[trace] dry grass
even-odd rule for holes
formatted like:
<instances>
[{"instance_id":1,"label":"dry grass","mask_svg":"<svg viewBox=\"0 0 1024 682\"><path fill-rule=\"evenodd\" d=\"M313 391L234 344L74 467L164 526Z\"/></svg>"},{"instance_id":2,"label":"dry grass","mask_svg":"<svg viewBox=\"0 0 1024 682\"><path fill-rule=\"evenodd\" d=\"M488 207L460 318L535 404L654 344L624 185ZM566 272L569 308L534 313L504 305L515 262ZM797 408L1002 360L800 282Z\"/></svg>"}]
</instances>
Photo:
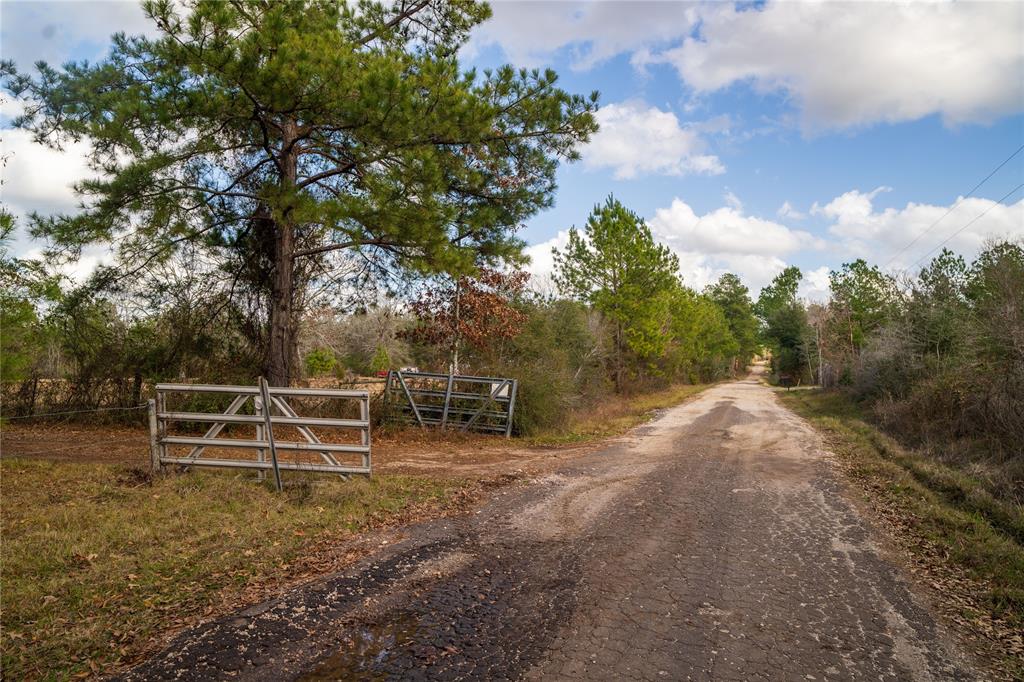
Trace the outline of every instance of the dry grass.
<instances>
[{"instance_id":1,"label":"dry grass","mask_svg":"<svg viewBox=\"0 0 1024 682\"><path fill-rule=\"evenodd\" d=\"M913 571L936 590L941 610L1007 679L1024 679L1024 545L1021 541L1024 518L1021 508L991 495L980 482L966 473L902 446L866 422L857 406L839 392L794 391L778 393L784 403L805 417L822 432L846 472L858 483L875 513L909 555Z\"/></svg>"},{"instance_id":2,"label":"dry grass","mask_svg":"<svg viewBox=\"0 0 1024 682\"><path fill-rule=\"evenodd\" d=\"M548 446L586 442L619 435L634 427L650 420L656 416L657 411L678 405L705 390L714 384L698 384L694 385L677 385L664 390L636 395L612 396L591 407L573 413L563 428L524 439L529 445Z\"/></svg>"},{"instance_id":3,"label":"dry grass","mask_svg":"<svg viewBox=\"0 0 1024 682\"><path fill-rule=\"evenodd\" d=\"M284 496L253 480L253 475L198 472L150 478L144 471L97 456L98 462L82 462L92 451L73 454L76 460L3 458L0 463L3 508L0 568L3 583L0 646L5 679L63 679L115 669L139 660L172 631L259 600L289 584L336 569L355 558L347 541L371 527L405 522L467 506L480 486L464 478L385 474L349 482L291 474ZM469 434L414 430L378 431L379 461L403 457L407 451L445 453L461 461L469 453L478 459L507 459L505 451L588 442L620 434L704 390L707 385L686 385L648 394L614 397L574 416L565 429L530 439L505 439ZM139 435L132 428L91 431L84 427L57 427L79 445L103 435L102 442ZM45 440L32 437L47 426L7 429L5 450L19 437L22 450ZM144 448L129 438L133 460Z\"/></svg>"},{"instance_id":4,"label":"dry grass","mask_svg":"<svg viewBox=\"0 0 1024 682\"><path fill-rule=\"evenodd\" d=\"M353 559L341 542L368 528L417 518L448 506L463 507L473 488L467 481L391 475L349 481L292 477L283 496L245 476L203 472L163 476L151 481L144 472L107 464L78 464L4 459L0 464L3 501L2 575L3 579L2 662L5 679L63 679L111 669L133 661L152 647L155 638L207 616L256 601L282 586L336 568Z\"/></svg>"}]
</instances>

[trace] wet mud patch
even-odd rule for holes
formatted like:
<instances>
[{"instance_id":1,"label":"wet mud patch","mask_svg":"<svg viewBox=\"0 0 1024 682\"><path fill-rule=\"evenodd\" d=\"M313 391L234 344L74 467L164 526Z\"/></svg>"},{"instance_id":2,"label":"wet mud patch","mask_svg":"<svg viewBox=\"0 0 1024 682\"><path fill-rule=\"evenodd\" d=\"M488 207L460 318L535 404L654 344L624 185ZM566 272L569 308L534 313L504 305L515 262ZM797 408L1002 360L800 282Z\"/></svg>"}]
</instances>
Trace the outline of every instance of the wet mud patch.
<instances>
[{"instance_id":1,"label":"wet mud patch","mask_svg":"<svg viewBox=\"0 0 1024 682\"><path fill-rule=\"evenodd\" d=\"M349 626L334 652L325 655L296 679L308 681L328 680L513 679L539 659L554 638L558 626L574 612L580 564L578 553L543 542L530 546L489 547L490 555L480 555L470 567L413 595L413 604L370 616Z\"/></svg>"}]
</instances>

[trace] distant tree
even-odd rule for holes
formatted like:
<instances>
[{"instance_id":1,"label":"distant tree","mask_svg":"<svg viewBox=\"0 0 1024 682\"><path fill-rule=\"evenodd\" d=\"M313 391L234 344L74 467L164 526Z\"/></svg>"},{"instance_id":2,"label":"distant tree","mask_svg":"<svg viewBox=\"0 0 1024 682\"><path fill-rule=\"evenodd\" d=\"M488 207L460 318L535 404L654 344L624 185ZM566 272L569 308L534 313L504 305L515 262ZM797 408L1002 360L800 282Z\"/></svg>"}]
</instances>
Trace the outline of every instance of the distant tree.
<instances>
[{"instance_id":1,"label":"distant tree","mask_svg":"<svg viewBox=\"0 0 1024 682\"><path fill-rule=\"evenodd\" d=\"M522 243L513 234L524 219L550 204L558 160L578 158L577 146L595 131L596 92L588 100L556 88L556 73L501 68L482 74L461 71L456 55L473 27L491 16L487 5L470 0L298 1L147 0L142 6L159 34L155 37L115 35L108 57L97 63L69 63L59 70L40 63L37 78L18 73L10 61L0 65L7 91L26 100L25 114L15 122L52 147L84 139L92 143L89 164L97 176L76 185L84 206L77 215L31 216L32 234L57 246L55 254L74 258L90 243L114 243L121 257L121 276L132 276L190 243L204 244L237 286L256 291L264 304L265 370L271 382L284 385L295 375L296 331L308 282L329 273L331 252L354 252L370 267L393 271L468 273L478 261L493 263L520 258Z\"/></svg>"},{"instance_id":2,"label":"distant tree","mask_svg":"<svg viewBox=\"0 0 1024 682\"><path fill-rule=\"evenodd\" d=\"M849 263L844 264L840 270L830 273L831 306L835 309L834 321L840 326L839 335L848 338L850 351L854 355L858 354L868 335L880 328L895 313L898 302L898 292L895 281L892 277L881 272L877 266L869 266L862 258Z\"/></svg>"},{"instance_id":3,"label":"distant tree","mask_svg":"<svg viewBox=\"0 0 1024 682\"><path fill-rule=\"evenodd\" d=\"M307 353L305 357L305 367L308 376L320 376L330 374L336 368L337 362L336 357L330 349L322 348L316 348Z\"/></svg>"},{"instance_id":4,"label":"distant tree","mask_svg":"<svg viewBox=\"0 0 1024 682\"><path fill-rule=\"evenodd\" d=\"M384 345L379 345L370 363L370 368L372 372L380 372L388 370L391 365L391 360Z\"/></svg>"},{"instance_id":5,"label":"distant tree","mask_svg":"<svg viewBox=\"0 0 1024 682\"><path fill-rule=\"evenodd\" d=\"M772 368L777 374L790 376L801 373L802 361L802 350L808 335L806 310L797 298L797 291L803 274L796 266L790 266L777 275L769 285L762 289L754 308L762 323L762 336L765 344L772 349Z\"/></svg>"},{"instance_id":6,"label":"distant tree","mask_svg":"<svg viewBox=\"0 0 1024 682\"><path fill-rule=\"evenodd\" d=\"M763 320L770 316L771 311L785 307L797 301L797 293L803 274L797 266L789 266L776 276L771 283L762 289L757 301L754 305L754 312Z\"/></svg>"},{"instance_id":7,"label":"distant tree","mask_svg":"<svg viewBox=\"0 0 1024 682\"><path fill-rule=\"evenodd\" d=\"M667 357L669 365L669 375L675 377L680 376L694 382L716 379L728 373L731 368L731 359L739 353L739 345L733 336L727 319L721 308L707 296L680 285L673 290L670 306L670 322L667 330L672 342Z\"/></svg>"},{"instance_id":8,"label":"distant tree","mask_svg":"<svg viewBox=\"0 0 1024 682\"><path fill-rule=\"evenodd\" d=\"M460 370L460 351L468 346L481 353L493 349L500 341L512 338L519 333L527 317L515 305L524 292L529 275L521 270L508 273L483 268L476 276L451 279L430 287L410 306L417 319L417 325L401 334L404 338L444 349L448 356L452 373L458 374Z\"/></svg>"},{"instance_id":9,"label":"distant tree","mask_svg":"<svg viewBox=\"0 0 1024 682\"><path fill-rule=\"evenodd\" d=\"M967 324L968 303L967 296L968 268L965 259L944 248L941 253L921 270L913 287L907 310L906 329L914 344L916 353L939 361L958 345L958 338L963 332L963 325Z\"/></svg>"},{"instance_id":10,"label":"distant tree","mask_svg":"<svg viewBox=\"0 0 1024 682\"><path fill-rule=\"evenodd\" d=\"M750 298L748 289L735 274L725 273L714 283L705 288L705 294L721 308L729 325L733 337L738 345L737 357L733 363L733 372L739 371L748 364L760 346L758 335L758 323L753 312L753 304Z\"/></svg>"},{"instance_id":11,"label":"distant tree","mask_svg":"<svg viewBox=\"0 0 1024 682\"><path fill-rule=\"evenodd\" d=\"M13 217L0 206L0 381L20 380L30 373L34 364L44 352L44 348L50 335L49 330L39 313L41 305L58 301L61 295L61 278L48 274L39 261L16 258L10 252L8 246L15 227Z\"/></svg>"},{"instance_id":12,"label":"distant tree","mask_svg":"<svg viewBox=\"0 0 1024 682\"><path fill-rule=\"evenodd\" d=\"M649 228L639 216L626 208L612 196L593 209L582 232L572 227L565 250L553 249L555 267L554 279L561 292L573 298L587 302L604 315L613 325L614 361L614 382L618 392L623 389L624 355L629 350L641 358L654 356L663 349L666 338L662 327L669 294L677 284L678 259L668 248L655 242Z\"/></svg>"}]
</instances>

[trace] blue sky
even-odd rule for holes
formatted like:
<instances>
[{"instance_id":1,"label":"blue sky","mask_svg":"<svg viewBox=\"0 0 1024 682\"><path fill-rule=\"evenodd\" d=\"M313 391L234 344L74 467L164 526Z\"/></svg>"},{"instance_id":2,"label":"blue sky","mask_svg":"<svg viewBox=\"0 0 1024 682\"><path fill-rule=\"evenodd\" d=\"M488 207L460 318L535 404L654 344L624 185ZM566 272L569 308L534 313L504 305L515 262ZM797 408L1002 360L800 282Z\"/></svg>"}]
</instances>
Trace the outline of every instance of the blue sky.
<instances>
[{"instance_id":1,"label":"blue sky","mask_svg":"<svg viewBox=\"0 0 1024 682\"><path fill-rule=\"evenodd\" d=\"M915 261L981 213L986 215L947 244L971 257L989 237L1024 238L1024 190L1011 194L1001 206L992 203L1024 181L1024 151L904 252L900 252L1024 141L1024 3L929 3L893 5L840 3L498 2L492 20L478 29L461 55L467 67L503 64L555 68L565 89L582 93L601 91L601 131L583 152L583 161L560 169L556 205L531 219L521 234L530 243L537 277L545 278L551 246L561 243L568 227L582 225L591 207L612 193L648 221L657 237L679 253L685 281L699 288L726 270L738 272L755 292L786 264L796 264L806 272L805 295L821 297L828 269L860 255L895 270L916 268ZM22 65L39 58L55 61L101 57L111 31L144 31L147 25L134 4L125 2L3 3L0 7L3 54ZM4 149L12 154L5 174L4 201L16 211L69 209L74 200L64 185L84 173L80 159L34 148L15 131L4 131ZM25 254L39 247L22 239L16 247Z\"/></svg>"}]
</instances>

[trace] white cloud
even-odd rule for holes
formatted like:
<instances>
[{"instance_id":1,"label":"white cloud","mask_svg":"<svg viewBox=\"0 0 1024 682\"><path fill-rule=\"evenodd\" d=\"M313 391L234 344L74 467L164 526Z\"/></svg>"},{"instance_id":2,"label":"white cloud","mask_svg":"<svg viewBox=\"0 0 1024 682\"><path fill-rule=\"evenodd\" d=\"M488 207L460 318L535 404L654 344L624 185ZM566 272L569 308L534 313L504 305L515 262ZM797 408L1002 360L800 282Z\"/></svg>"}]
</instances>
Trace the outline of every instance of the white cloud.
<instances>
[{"instance_id":1,"label":"white cloud","mask_svg":"<svg viewBox=\"0 0 1024 682\"><path fill-rule=\"evenodd\" d=\"M37 260L46 260L38 242L32 240L25 231L25 220L32 211L45 215L76 212L80 202L71 185L94 174L87 168L86 157L89 147L83 143L68 143L63 153L33 142L30 133L22 130L0 129L0 155L5 156L7 161L0 190L0 201L15 217L19 228L8 246L13 254L21 258ZM83 282L99 264L113 262L111 245L93 245L84 249L81 258L71 263L56 265L54 269L78 282Z\"/></svg>"},{"instance_id":2,"label":"white cloud","mask_svg":"<svg viewBox=\"0 0 1024 682\"><path fill-rule=\"evenodd\" d=\"M882 265L893 258L892 268L912 270L916 262L950 237L946 247L969 258L977 254L987 239L1024 239L1024 198L1011 205L984 198L959 198L948 206L911 203L902 208L875 209L872 200L885 187L866 194L852 189L817 210L834 221L828 232L836 238L838 250L843 258L863 257ZM919 237L912 247L901 253L902 249ZM943 218L952 205L954 209Z\"/></svg>"},{"instance_id":3,"label":"white cloud","mask_svg":"<svg viewBox=\"0 0 1024 682\"><path fill-rule=\"evenodd\" d=\"M556 51L571 48L570 62L573 69L582 70L588 69L615 55L636 50L646 45L658 45L678 38L695 19L692 8L684 4L665 2L521 2L492 2L493 18L474 30L466 54L471 57L481 49L493 45L500 46L508 59L518 66L536 67L549 62Z\"/></svg>"},{"instance_id":4,"label":"white cloud","mask_svg":"<svg viewBox=\"0 0 1024 682\"><path fill-rule=\"evenodd\" d=\"M83 143L68 143L63 151L58 151L33 142L31 132L15 129L0 130L0 155L6 157L6 166L3 170L3 183L0 187L0 200L17 216L23 216L34 210L44 214L73 211L79 203L73 192L72 185L90 175L86 162L89 146Z\"/></svg>"},{"instance_id":5,"label":"white cloud","mask_svg":"<svg viewBox=\"0 0 1024 682\"><path fill-rule=\"evenodd\" d=\"M93 60L103 57L109 47L111 34L122 30L130 35L155 32L153 23L145 17L140 3L126 0L102 0L54 1L39 0L32 2L0 2L0 46L0 54L6 59L13 59L20 71L30 70L35 61L43 60L56 67L69 59L72 53Z\"/></svg>"},{"instance_id":6,"label":"white cloud","mask_svg":"<svg viewBox=\"0 0 1024 682\"><path fill-rule=\"evenodd\" d=\"M732 195L726 199L731 204L698 216L688 204L677 198L666 208L658 209L649 222L652 232L659 241L669 246L679 257L684 280L690 286L702 288L726 272L738 274L754 295L787 265L783 257L800 250L822 248L822 242L807 232L793 230L779 223L744 214L739 199Z\"/></svg>"},{"instance_id":7,"label":"white cloud","mask_svg":"<svg viewBox=\"0 0 1024 682\"><path fill-rule=\"evenodd\" d=\"M564 249L568 242L568 230L561 230L555 237L539 244L529 246L525 249L525 253L530 259L530 263L527 269L534 277L541 278L553 272L554 264L552 248Z\"/></svg>"},{"instance_id":8,"label":"white cloud","mask_svg":"<svg viewBox=\"0 0 1024 682\"><path fill-rule=\"evenodd\" d=\"M821 302L825 301L829 298L830 290L830 282L829 277L832 270L827 266L820 266L819 268L804 272L798 291L798 297L813 302Z\"/></svg>"},{"instance_id":9,"label":"white cloud","mask_svg":"<svg viewBox=\"0 0 1024 682\"><path fill-rule=\"evenodd\" d=\"M683 175L692 173L714 175L726 171L717 156L703 153L706 144L696 131L682 126L674 113L647 106L641 102L632 101L604 106L596 114L600 129L582 152L584 166L591 169L610 168L617 179L628 179L647 174Z\"/></svg>"},{"instance_id":10,"label":"white cloud","mask_svg":"<svg viewBox=\"0 0 1024 682\"><path fill-rule=\"evenodd\" d=\"M639 70L652 63L671 63L696 96L746 82L759 92L782 92L798 105L805 130L815 130L914 120L937 113L950 125L987 121L1024 109L1024 8L1017 2L937 2L903 3L770 2L761 8L737 7L734 3L540 2L495 2L493 19L474 31L471 51L498 44L516 64L535 66L550 62L557 51L570 50L572 68L587 69L617 54L631 54L631 61Z\"/></svg>"},{"instance_id":11,"label":"white cloud","mask_svg":"<svg viewBox=\"0 0 1024 682\"><path fill-rule=\"evenodd\" d=\"M792 230L781 224L744 214L738 207L726 206L698 216L688 204L677 198L666 208L658 209L648 223L656 240L668 246L679 258L681 275L688 286L701 289L728 271L739 275L751 290L753 296L787 265L784 257L796 251L821 248L822 242L806 232ZM529 271L541 280L553 270L552 247L564 248L568 238L568 231L562 231L550 240L531 246L526 250L533 260Z\"/></svg>"},{"instance_id":12,"label":"white cloud","mask_svg":"<svg viewBox=\"0 0 1024 682\"><path fill-rule=\"evenodd\" d=\"M816 201L811 209L811 213L817 215L823 215L830 218L837 219L840 224L857 223L867 219L872 212L872 202L878 194L891 191L891 187L881 186L869 192L863 193L858 190L852 190L835 198L824 206L820 206Z\"/></svg>"},{"instance_id":13,"label":"white cloud","mask_svg":"<svg viewBox=\"0 0 1024 682\"><path fill-rule=\"evenodd\" d=\"M757 10L741 10L724 3L701 8L700 38L686 38L682 44L655 57L674 65L685 82L699 91L715 91L745 81L761 92L782 91L794 98L801 107L804 126L809 129L850 127L878 121L894 122L915 120L938 112L950 124L989 120L1021 110L1024 102L1024 10L1020 3L860 3L776 2Z\"/></svg>"},{"instance_id":14,"label":"white cloud","mask_svg":"<svg viewBox=\"0 0 1024 682\"><path fill-rule=\"evenodd\" d=\"M722 207L699 216L683 201L677 198L666 208L658 209L649 222L653 233L662 241L677 251L693 251L704 254L718 255L778 257L804 248L820 248L820 242L807 232L795 231L779 223L744 214L741 209L732 206Z\"/></svg>"},{"instance_id":15,"label":"white cloud","mask_svg":"<svg viewBox=\"0 0 1024 682\"><path fill-rule=\"evenodd\" d=\"M777 215L782 218L787 218L793 220L801 220L807 217L806 215L793 207L787 199L780 207L777 211Z\"/></svg>"}]
</instances>

